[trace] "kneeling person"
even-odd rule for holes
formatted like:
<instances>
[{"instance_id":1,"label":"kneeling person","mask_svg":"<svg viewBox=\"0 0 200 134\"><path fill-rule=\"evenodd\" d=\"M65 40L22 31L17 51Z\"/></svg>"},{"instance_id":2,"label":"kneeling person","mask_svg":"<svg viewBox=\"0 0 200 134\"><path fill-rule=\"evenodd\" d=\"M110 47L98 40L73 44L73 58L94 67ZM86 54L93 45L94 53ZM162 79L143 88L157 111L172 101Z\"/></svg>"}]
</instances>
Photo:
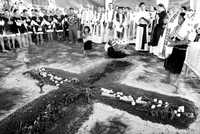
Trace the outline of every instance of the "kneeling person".
<instances>
[{"instance_id":1,"label":"kneeling person","mask_svg":"<svg viewBox=\"0 0 200 134\"><path fill-rule=\"evenodd\" d=\"M84 42L83 47L84 55L87 56L88 55L88 51L92 49L92 45L93 43L91 39L91 35L89 26L85 26L83 32L83 36L82 34L83 38L83 44Z\"/></svg>"},{"instance_id":2,"label":"kneeling person","mask_svg":"<svg viewBox=\"0 0 200 134\"><path fill-rule=\"evenodd\" d=\"M116 41L110 41L112 40L108 41L108 44L107 42L104 48L107 54L110 58L125 58L125 57L130 55L131 53L126 52L119 50L115 50L114 46L118 44L117 43Z\"/></svg>"}]
</instances>

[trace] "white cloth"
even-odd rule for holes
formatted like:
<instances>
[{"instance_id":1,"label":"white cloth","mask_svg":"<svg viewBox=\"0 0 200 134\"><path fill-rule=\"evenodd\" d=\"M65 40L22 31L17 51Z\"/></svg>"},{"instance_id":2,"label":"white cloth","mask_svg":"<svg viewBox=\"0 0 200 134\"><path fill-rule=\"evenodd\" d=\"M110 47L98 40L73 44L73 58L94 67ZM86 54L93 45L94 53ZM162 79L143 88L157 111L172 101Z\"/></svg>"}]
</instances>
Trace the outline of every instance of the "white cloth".
<instances>
[{"instance_id":1,"label":"white cloth","mask_svg":"<svg viewBox=\"0 0 200 134\"><path fill-rule=\"evenodd\" d=\"M104 47L105 52L107 52L109 47L111 46L107 43L106 43Z\"/></svg>"},{"instance_id":2,"label":"white cloth","mask_svg":"<svg viewBox=\"0 0 200 134\"><path fill-rule=\"evenodd\" d=\"M146 32L147 31L146 33L143 33L143 27L137 26L136 42L135 50L138 51L148 51L149 47L148 48L148 43L145 43L145 46L143 50L142 48L142 44L143 34L146 34L146 38L147 36L148 37L148 28L147 28ZM147 42L148 40L148 38L146 40Z\"/></svg>"},{"instance_id":3,"label":"white cloth","mask_svg":"<svg viewBox=\"0 0 200 134\"><path fill-rule=\"evenodd\" d=\"M193 70L193 72L195 72L200 78L200 42L194 42L190 43L190 44L187 50L185 63L189 68Z\"/></svg>"}]
</instances>

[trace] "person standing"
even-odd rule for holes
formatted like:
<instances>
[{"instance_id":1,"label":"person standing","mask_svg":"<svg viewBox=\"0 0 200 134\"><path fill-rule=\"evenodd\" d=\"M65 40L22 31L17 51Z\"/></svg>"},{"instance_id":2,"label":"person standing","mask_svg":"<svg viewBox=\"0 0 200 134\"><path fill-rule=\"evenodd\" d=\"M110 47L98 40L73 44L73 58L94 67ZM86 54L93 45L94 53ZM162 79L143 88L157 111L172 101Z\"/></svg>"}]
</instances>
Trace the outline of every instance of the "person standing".
<instances>
[{"instance_id":1,"label":"person standing","mask_svg":"<svg viewBox=\"0 0 200 134\"><path fill-rule=\"evenodd\" d=\"M169 39L168 38L169 44L168 46L173 47L173 50L171 55L165 60L164 65L165 70L169 71L168 72L167 79L167 83L172 83L171 78L172 74L175 75L175 79L173 83L173 84L176 88L176 93L178 92L179 86L179 77L182 71L182 70L186 56L186 52L189 42L195 40L189 37L193 37L189 35L193 34L191 31L191 29L185 21L185 13L181 12L178 19L178 24L175 28L173 33Z\"/></svg>"},{"instance_id":2,"label":"person standing","mask_svg":"<svg viewBox=\"0 0 200 134\"><path fill-rule=\"evenodd\" d=\"M166 12L166 10L164 6L165 5L159 4L158 7L158 11L157 15L158 19L158 23L155 27L154 31L153 32L152 38L150 42L150 47L151 45L150 49L151 53L152 53L162 59L162 55L163 43L159 43L159 40L163 38L160 38L163 36L165 28L166 28L166 24L168 23L167 20L168 16Z\"/></svg>"},{"instance_id":3,"label":"person standing","mask_svg":"<svg viewBox=\"0 0 200 134\"><path fill-rule=\"evenodd\" d=\"M117 12L115 16L115 28L117 39L119 39L121 42L124 36L124 25L123 25L125 21L125 16L123 12L122 7L119 7Z\"/></svg>"},{"instance_id":4,"label":"person standing","mask_svg":"<svg viewBox=\"0 0 200 134\"><path fill-rule=\"evenodd\" d=\"M151 15L147 12L146 11L146 7L144 2L141 2L139 5L139 10L137 18L138 18L137 25L136 41L136 45L135 50L138 51L148 51L149 47L148 49L148 27L150 16Z\"/></svg>"},{"instance_id":5,"label":"person standing","mask_svg":"<svg viewBox=\"0 0 200 134\"><path fill-rule=\"evenodd\" d=\"M69 38L70 42L68 43L72 44L72 43L76 44L77 40L78 25L78 19L76 13L75 15L75 11L74 8L70 8L70 12L68 17L69 31Z\"/></svg>"}]
</instances>

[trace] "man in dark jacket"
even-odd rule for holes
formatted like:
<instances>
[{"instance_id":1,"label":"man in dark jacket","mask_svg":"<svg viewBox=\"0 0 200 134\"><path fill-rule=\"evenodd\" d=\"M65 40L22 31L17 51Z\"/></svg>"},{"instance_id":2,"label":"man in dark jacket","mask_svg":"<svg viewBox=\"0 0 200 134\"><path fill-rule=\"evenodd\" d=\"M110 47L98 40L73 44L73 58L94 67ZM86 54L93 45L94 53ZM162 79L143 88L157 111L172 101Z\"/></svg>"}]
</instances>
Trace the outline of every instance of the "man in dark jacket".
<instances>
[{"instance_id":1,"label":"man in dark jacket","mask_svg":"<svg viewBox=\"0 0 200 134\"><path fill-rule=\"evenodd\" d=\"M158 7L158 14L157 12L158 18L158 22L154 30L152 38L150 44L152 46L157 46L158 44L159 39L162 34L163 36L164 29L165 29L164 25L166 25L165 19L167 16L166 10L163 4L159 4Z\"/></svg>"}]
</instances>

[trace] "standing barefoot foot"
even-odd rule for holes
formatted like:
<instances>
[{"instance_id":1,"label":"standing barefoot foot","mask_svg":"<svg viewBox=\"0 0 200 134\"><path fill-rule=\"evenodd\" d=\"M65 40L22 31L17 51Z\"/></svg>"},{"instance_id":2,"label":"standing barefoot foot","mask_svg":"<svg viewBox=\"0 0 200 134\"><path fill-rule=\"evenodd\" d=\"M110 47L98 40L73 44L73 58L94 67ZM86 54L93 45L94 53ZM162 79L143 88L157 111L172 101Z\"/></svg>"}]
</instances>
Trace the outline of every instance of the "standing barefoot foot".
<instances>
[{"instance_id":1,"label":"standing barefoot foot","mask_svg":"<svg viewBox=\"0 0 200 134\"><path fill-rule=\"evenodd\" d=\"M175 87L175 91L172 93L178 94L179 92L179 87L176 85L173 84L171 85Z\"/></svg>"}]
</instances>

